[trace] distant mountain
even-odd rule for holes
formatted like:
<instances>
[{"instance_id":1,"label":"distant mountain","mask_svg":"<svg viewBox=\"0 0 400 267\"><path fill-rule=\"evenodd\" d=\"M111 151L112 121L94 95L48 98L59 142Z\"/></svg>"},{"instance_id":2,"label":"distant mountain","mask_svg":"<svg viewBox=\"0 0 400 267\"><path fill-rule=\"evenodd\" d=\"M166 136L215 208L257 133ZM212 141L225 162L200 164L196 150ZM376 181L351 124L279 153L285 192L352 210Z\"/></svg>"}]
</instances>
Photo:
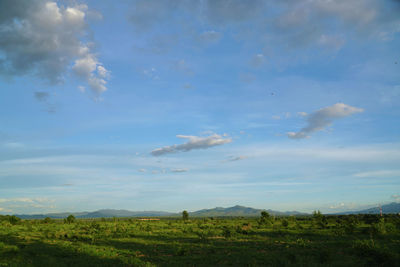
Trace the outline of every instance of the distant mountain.
<instances>
[{"instance_id":1,"label":"distant mountain","mask_svg":"<svg viewBox=\"0 0 400 267\"><path fill-rule=\"evenodd\" d=\"M174 213L159 211L133 211L125 210L105 209L94 211L95 212L72 212L40 214L30 215L15 215L23 219L42 219L48 217L55 219L60 219L65 218L72 214L77 218L99 218L122 217L166 217L164 216L177 217L182 215L179 213ZM205 209L193 212L189 212L189 216L196 217L231 217L244 216L249 217L256 216L260 216L262 211L266 211L272 215L280 216L299 215L307 215L306 213L302 213L295 211L291 211L281 212L268 209L269 210L261 209L256 209L237 205L237 206L226 208L218 207L211 209Z\"/></svg>"},{"instance_id":2,"label":"distant mountain","mask_svg":"<svg viewBox=\"0 0 400 267\"><path fill-rule=\"evenodd\" d=\"M393 202L393 203L388 204L380 206L382 207L382 213L387 214L393 214L400 213L400 203ZM338 214L342 215L353 214L378 214L380 213L380 209L379 206L377 206L372 208L356 211L351 211L339 213L335 213Z\"/></svg>"},{"instance_id":3,"label":"distant mountain","mask_svg":"<svg viewBox=\"0 0 400 267\"><path fill-rule=\"evenodd\" d=\"M225 217L233 216L231 217L240 216L247 216L245 217L260 216L261 211L265 211L273 215L279 216L298 215L306 215L305 213L301 213L296 211L291 211L281 212L268 209L269 210L261 209L257 209L236 205L237 206L226 208L218 207L211 209L205 209L193 212L189 212L189 216L198 217L222 217L227 216Z\"/></svg>"},{"instance_id":4,"label":"distant mountain","mask_svg":"<svg viewBox=\"0 0 400 267\"><path fill-rule=\"evenodd\" d=\"M120 210L108 209L105 209L92 212L88 212L54 213L45 214L27 215L15 215L23 219L42 219L46 217L51 217L49 218L58 219L65 218L72 214L77 218L99 218L122 217L151 217L172 216L176 216L179 214L160 211L136 211Z\"/></svg>"}]
</instances>

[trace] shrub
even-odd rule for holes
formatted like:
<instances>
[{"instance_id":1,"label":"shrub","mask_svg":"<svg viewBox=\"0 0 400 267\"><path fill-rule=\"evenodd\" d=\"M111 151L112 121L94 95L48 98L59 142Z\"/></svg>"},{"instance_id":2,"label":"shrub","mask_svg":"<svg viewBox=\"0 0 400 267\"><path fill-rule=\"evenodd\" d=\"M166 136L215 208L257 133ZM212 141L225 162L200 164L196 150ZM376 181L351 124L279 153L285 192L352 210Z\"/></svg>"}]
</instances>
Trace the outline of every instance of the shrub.
<instances>
[{"instance_id":1,"label":"shrub","mask_svg":"<svg viewBox=\"0 0 400 267\"><path fill-rule=\"evenodd\" d=\"M230 238L232 235L232 233L229 227L225 226L223 228L222 235L226 238Z\"/></svg>"},{"instance_id":2,"label":"shrub","mask_svg":"<svg viewBox=\"0 0 400 267\"><path fill-rule=\"evenodd\" d=\"M8 222L9 220L10 224L15 225L19 223L20 223L21 219L20 218L13 215L8 217Z\"/></svg>"},{"instance_id":3,"label":"shrub","mask_svg":"<svg viewBox=\"0 0 400 267\"><path fill-rule=\"evenodd\" d=\"M45 217L47 218L44 218L42 222L46 224L53 222L51 221L53 220L49 217Z\"/></svg>"}]
</instances>

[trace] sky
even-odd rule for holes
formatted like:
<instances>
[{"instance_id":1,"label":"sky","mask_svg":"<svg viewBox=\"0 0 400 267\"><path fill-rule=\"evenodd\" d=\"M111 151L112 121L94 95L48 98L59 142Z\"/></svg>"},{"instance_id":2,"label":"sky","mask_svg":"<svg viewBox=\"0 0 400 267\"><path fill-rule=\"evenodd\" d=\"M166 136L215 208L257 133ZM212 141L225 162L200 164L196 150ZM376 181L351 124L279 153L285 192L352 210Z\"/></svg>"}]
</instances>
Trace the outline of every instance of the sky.
<instances>
[{"instance_id":1,"label":"sky","mask_svg":"<svg viewBox=\"0 0 400 267\"><path fill-rule=\"evenodd\" d=\"M112 209L177 211L238 205L283 211L292 210L311 212L318 209L325 213L362 209L400 200L400 0L253 0L178 0L88 1L2 0L0 4L0 214L25 214Z\"/></svg>"}]
</instances>

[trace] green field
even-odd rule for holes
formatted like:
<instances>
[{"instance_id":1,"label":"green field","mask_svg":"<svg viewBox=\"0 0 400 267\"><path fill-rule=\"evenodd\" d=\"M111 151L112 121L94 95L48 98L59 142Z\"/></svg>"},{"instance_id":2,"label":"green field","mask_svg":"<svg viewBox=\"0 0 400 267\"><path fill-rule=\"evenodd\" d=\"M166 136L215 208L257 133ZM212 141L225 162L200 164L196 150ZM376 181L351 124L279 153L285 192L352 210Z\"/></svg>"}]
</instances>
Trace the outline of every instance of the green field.
<instances>
[{"instance_id":1,"label":"green field","mask_svg":"<svg viewBox=\"0 0 400 267\"><path fill-rule=\"evenodd\" d=\"M400 215L386 215L382 217L371 215L324 216L319 214L306 217L274 217L264 213L264 217L254 218L190 218L186 221L179 218L164 218L146 221L133 218L63 220L23 220L10 216L0 216L0 266L400 266Z\"/></svg>"}]
</instances>

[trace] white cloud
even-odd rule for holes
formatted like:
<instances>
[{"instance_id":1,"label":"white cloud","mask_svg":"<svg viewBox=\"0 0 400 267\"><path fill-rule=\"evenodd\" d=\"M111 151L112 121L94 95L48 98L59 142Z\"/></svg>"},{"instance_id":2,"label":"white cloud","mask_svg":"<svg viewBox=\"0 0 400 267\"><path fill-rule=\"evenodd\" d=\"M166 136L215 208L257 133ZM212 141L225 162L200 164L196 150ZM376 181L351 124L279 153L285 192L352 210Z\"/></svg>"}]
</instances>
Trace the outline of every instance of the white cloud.
<instances>
[{"instance_id":1,"label":"white cloud","mask_svg":"<svg viewBox=\"0 0 400 267\"><path fill-rule=\"evenodd\" d=\"M75 74L86 81L94 93L100 94L107 90L106 86L107 82L106 80L109 76L109 71L105 69L97 59L95 55L89 53L83 57L76 60L74 65L72 68Z\"/></svg>"},{"instance_id":2,"label":"white cloud","mask_svg":"<svg viewBox=\"0 0 400 267\"><path fill-rule=\"evenodd\" d=\"M85 5L75 4L67 7L59 6L56 2L43 0L21 1L17 4L11 0L3 0L0 5L0 74L13 76L33 73L53 83L61 82L65 73L74 61L72 68L77 75L85 80L96 94L100 94L106 90L107 71L101 64L91 50L89 42L83 42L81 37L86 34L87 26L85 18L89 8Z\"/></svg>"},{"instance_id":3,"label":"white cloud","mask_svg":"<svg viewBox=\"0 0 400 267\"><path fill-rule=\"evenodd\" d=\"M143 173L147 171L148 170L141 168L143 169L139 169L138 171Z\"/></svg>"},{"instance_id":4,"label":"white cloud","mask_svg":"<svg viewBox=\"0 0 400 267\"><path fill-rule=\"evenodd\" d=\"M344 211L355 210L360 208L360 205L358 205L354 203L348 203L340 202L342 203L331 204L329 207L333 212L338 211Z\"/></svg>"},{"instance_id":5,"label":"white cloud","mask_svg":"<svg viewBox=\"0 0 400 267\"><path fill-rule=\"evenodd\" d=\"M178 138L189 140L186 143L177 145L167 146L153 150L151 153L154 156L158 156L171 153L182 152L187 152L194 149L206 149L215 146L221 145L232 142L232 138L223 138L223 136L215 134L205 137L193 136L177 135Z\"/></svg>"},{"instance_id":6,"label":"white cloud","mask_svg":"<svg viewBox=\"0 0 400 267\"><path fill-rule=\"evenodd\" d=\"M363 109L350 106L343 103L338 103L331 106L323 108L310 114L306 117L308 125L300 130L299 132L288 132L287 134L289 138L296 139L309 138L311 133L323 130L328 126L332 124L333 120L349 116L358 113L363 112Z\"/></svg>"}]
</instances>

